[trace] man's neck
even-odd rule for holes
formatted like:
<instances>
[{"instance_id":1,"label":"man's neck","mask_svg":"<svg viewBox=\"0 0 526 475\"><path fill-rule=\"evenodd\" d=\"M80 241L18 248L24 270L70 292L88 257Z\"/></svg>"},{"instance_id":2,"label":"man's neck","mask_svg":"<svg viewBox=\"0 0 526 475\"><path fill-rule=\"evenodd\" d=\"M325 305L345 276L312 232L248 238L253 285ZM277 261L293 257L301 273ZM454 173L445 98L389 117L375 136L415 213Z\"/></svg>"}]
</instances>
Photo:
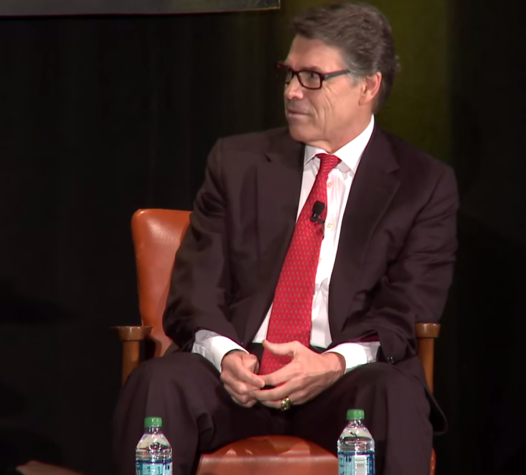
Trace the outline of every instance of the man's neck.
<instances>
[{"instance_id":1,"label":"man's neck","mask_svg":"<svg viewBox=\"0 0 526 475\"><path fill-rule=\"evenodd\" d=\"M324 150L327 153L334 153L336 152L360 136L369 126L374 119L372 114L362 120L358 123L354 123L350 128L343 130L340 136L336 137L330 141L324 141L314 142L308 145Z\"/></svg>"}]
</instances>

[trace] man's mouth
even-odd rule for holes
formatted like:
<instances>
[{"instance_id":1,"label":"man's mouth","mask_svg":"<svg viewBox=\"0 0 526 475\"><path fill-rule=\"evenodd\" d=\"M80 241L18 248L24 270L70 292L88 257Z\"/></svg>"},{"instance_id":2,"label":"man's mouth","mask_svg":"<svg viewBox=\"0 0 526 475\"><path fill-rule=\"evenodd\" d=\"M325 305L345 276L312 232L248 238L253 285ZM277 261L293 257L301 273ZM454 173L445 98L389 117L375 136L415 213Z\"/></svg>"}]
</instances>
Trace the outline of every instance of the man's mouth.
<instances>
[{"instance_id":1,"label":"man's mouth","mask_svg":"<svg viewBox=\"0 0 526 475\"><path fill-rule=\"evenodd\" d=\"M294 115L307 115L306 112L301 111L293 108L287 108L286 110L287 114Z\"/></svg>"}]
</instances>

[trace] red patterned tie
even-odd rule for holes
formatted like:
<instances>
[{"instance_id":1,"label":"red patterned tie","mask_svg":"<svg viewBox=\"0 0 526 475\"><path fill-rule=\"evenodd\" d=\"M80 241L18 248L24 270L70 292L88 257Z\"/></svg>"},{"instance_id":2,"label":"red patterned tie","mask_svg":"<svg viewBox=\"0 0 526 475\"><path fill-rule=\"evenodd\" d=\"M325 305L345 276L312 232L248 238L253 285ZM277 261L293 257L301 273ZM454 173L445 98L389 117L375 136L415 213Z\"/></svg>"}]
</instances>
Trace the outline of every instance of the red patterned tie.
<instances>
[{"instance_id":1,"label":"red patterned tie","mask_svg":"<svg viewBox=\"0 0 526 475\"><path fill-rule=\"evenodd\" d=\"M297 341L309 347L312 322L312 306L316 275L321 245L324 234L324 224L311 221L314 205L318 200L326 205L319 218L324 221L327 211L327 180L329 173L340 161L338 157L328 154L316 154L320 159L320 167L313 186L297 220L292 238L281 272L274 296L273 303L267 335L267 340L274 343L282 343ZM291 357L287 356L276 355L264 350L260 367L260 374L269 374L279 369L291 361Z\"/></svg>"}]
</instances>

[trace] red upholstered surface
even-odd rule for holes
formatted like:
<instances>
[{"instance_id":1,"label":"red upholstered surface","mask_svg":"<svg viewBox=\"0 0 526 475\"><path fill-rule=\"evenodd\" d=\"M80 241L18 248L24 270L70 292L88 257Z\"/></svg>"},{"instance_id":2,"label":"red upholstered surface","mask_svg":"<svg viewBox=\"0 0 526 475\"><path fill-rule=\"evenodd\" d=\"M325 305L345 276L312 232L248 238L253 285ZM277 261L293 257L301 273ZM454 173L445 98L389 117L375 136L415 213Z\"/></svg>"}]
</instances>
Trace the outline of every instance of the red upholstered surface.
<instances>
[{"instance_id":1,"label":"red upholstered surface","mask_svg":"<svg viewBox=\"0 0 526 475\"><path fill-rule=\"evenodd\" d=\"M284 436L263 436L259 437L253 437L229 444L212 454L203 454L197 475L268 475L273 473L277 475L304 475L337 474L338 466L336 457L314 443L296 437Z\"/></svg>"}]
</instances>

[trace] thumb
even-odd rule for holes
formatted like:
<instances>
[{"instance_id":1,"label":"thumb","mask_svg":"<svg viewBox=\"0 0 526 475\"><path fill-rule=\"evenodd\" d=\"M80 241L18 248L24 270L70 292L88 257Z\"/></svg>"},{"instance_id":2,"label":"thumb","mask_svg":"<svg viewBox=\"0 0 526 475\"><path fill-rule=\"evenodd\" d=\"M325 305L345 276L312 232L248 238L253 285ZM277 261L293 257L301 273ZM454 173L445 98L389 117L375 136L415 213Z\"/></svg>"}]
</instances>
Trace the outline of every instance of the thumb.
<instances>
[{"instance_id":1,"label":"thumb","mask_svg":"<svg viewBox=\"0 0 526 475\"><path fill-rule=\"evenodd\" d=\"M253 372L257 372L255 371L258 365L258 361L256 356L254 355L245 355L247 356L243 359L243 363L246 368Z\"/></svg>"},{"instance_id":2,"label":"thumb","mask_svg":"<svg viewBox=\"0 0 526 475\"><path fill-rule=\"evenodd\" d=\"M274 354L278 355L282 355L293 356L295 351L297 347L296 342L280 343L272 343L267 340L263 340L262 344L264 348Z\"/></svg>"}]
</instances>

